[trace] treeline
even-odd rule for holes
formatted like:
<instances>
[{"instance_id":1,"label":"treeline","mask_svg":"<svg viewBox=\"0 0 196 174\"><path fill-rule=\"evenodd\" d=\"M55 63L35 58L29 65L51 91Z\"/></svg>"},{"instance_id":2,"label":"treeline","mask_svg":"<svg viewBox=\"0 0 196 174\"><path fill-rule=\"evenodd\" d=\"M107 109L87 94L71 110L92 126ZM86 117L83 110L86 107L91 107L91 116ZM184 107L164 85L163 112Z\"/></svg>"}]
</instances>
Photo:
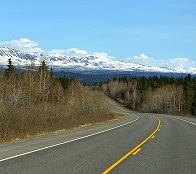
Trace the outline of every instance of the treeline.
<instances>
[{"instance_id":1,"label":"treeline","mask_svg":"<svg viewBox=\"0 0 196 174\"><path fill-rule=\"evenodd\" d=\"M142 77L134 77L130 79L126 78L127 77L114 78L111 80L109 80L107 84L103 84L102 87L107 94L117 101L121 103L126 105L126 107L136 110L144 112L165 113L169 114L192 115L196 116L196 79L189 74L185 77L176 78L163 76L157 77L159 76L148 77L150 78Z\"/></svg>"},{"instance_id":2,"label":"treeline","mask_svg":"<svg viewBox=\"0 0 196 174\"><path fill-rule=\"evenodd\" d=\"M24 138L56 131L64 129L68 129L89 123L95 123L110 119L114 116L110 115L109 106L104 94L96 91L87 91L80 83L75 82L73 78L61 77L57 79L53 76L52 68L50 71L44 60L38 69L37 69L32 65L25 69L23 73L18 73L9 58L8 67L4 74L0 75L0 142L10 141L11 140Z\"/></svg>"}]
</instances>

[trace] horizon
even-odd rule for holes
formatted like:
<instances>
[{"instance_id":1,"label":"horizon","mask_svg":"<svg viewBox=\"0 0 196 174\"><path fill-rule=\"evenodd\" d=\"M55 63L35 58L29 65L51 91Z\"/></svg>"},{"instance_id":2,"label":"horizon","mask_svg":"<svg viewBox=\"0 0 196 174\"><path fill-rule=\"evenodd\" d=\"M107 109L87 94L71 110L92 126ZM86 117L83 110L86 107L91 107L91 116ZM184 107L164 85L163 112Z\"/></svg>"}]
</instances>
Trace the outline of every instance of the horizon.
<instances>
[{"instance_id":1,"label":"horizon","mask_svg":"<svg viewBox=\"0 0 196 174\"><path fill-rule=\"evenodd\" d=\"M196 35L196 25L195 21L196 15L196 2L192 0L188 2L184 0L175 0L171 2L167 0L157 2L149 1L138 1L118 0L114 1L110 0L101 0L98 2L86 0L81 3L79 0L74 0L49 2L45 0L40 1L36 3L32 0L26 1L22 0L16 1L11 0L11 4L6 1L1 2L0 13L2 17L0 20L2 24L0 31L2 34L0 38L0 46L5 46L29 53L41 52L45 54L64 55L92 55L94 54L120 61L125 61L135 62L146 65L179 67L183 68L196 67L195 55Z\"/></svg>"}]
</instances>

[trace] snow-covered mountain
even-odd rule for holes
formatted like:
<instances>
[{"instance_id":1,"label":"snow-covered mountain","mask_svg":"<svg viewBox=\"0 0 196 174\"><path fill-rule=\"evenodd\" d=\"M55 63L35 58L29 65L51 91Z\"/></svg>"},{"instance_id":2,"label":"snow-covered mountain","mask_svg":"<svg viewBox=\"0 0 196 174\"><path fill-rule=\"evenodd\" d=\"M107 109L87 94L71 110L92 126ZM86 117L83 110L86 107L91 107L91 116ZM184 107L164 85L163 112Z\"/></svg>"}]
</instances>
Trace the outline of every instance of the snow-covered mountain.
<instances>
[{"instance_id":1,"label":"snow-covered mountain","mask_svg":"<svg viewBox=\"0 0 196 174\"><path fill-rule=\"evenodd\" d=\"M6 47L0 47L0 65L7 65L8 59L10 59L11 58L14 64L14 65L18 65L21 66L26 65L30 63L36 59L36 56L34 55L28 54L18 50L13 49Z\"/></svg>"},{"instance_id":2,"label":"snow-covered mountain","mask_svg":"<svg viewBox=\"0 0 196 174\"><path fill-rule=\"evenodd\" d=\"M124 71L128 71L147 72L151 72L172 73L189 73L196 74L195 70L191 71L182 69L175 68L177 69L173 69L170 67L159 67L142 65L137 63L126 62L120 61L115 60L110 57L98 55L91 55L83 56L85 55L78 56L74 56L54 55L50 55L44 56L28 54L18 50L13 49L6 47L0 47L0 65L5 66L7 65L7 62L10 57L12 61L15 66L25 66L30 64L34 62L35 66L39 66L41 61L44 60L48 63L47 64L57 71L58 70L84 71L89 70L103 70Z\"/></svg>"}]
</instances>

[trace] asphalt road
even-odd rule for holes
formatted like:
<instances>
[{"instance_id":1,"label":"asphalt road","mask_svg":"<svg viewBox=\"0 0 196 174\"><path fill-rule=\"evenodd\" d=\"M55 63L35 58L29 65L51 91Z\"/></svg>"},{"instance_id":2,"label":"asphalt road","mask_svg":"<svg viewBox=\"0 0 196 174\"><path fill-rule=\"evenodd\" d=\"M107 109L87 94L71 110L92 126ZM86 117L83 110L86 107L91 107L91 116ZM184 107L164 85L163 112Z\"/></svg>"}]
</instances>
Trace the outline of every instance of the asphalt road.
<instances>
[{"instance_id":1,"label":"asphalt road","mask_svg":"<svg viewBox=\"0 0 196 174\"><path fill-rule=\"evenodd\" d=\"M116 112L126 115L126 118L110 122L56 134L0 145L0 174L76 174L99 174L101 173L134 174L196 174L196 119L152 114L143 114L129 111L119 107L111 102L111 109Z\"/></svg>"}]
</instances>

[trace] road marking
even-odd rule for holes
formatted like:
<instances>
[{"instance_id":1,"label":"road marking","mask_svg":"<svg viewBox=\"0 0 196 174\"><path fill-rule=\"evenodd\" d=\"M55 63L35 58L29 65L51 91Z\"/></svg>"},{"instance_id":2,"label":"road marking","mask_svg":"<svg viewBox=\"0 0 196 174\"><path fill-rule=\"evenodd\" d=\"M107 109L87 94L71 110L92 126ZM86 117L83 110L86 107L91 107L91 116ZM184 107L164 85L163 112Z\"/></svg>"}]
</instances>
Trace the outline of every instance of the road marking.
<instances>
[{"instance_id":1,"label":"road marking","mask_svg":"<svg viewBox=\"0 0 196 174\"><path fill-rule=\"evenodd\" d=\"M112 170L123 161L132 154L144 144L157 132L160 127L160 123L161 123L160 119L157 118L157 117L153 117L156 118L158 120L158 124L155 130L144 140L130 151L126 154L113 164L101 174L107 174Z\"/></svg>"},{"instance_id":2,"label":"road marking","mask_svg":"<svg viewBox=\"0 0 196 174\"><path fill-rule=\"evenodd\" d=\"M180 120L194 125L196 126L196 123L194 123L190 121L182 119L181 118L171 117L172 118Z\"/></svg>"},{"instance_id":3,"label":"road marking","mask_svg":"<svg viewBox=\"0 0 196 174\"><path fill-rule=\"evenodd\" d=\"M29 154L43 150L47 149L61 145L65 144L79 140L90 137L96 135L106 132L122 127L130 124L138 120L139 118L139 116L135 116L138 117L134 120L124 124L111 128L98 132L91 134L81 137L77 138L67 141L63 142L48 146L38 149L23 153L9 157L1 159L0 158L0 162L15 158Z\"/></svg>"},{"instance_id":4,"label":"road marking","mask_svg":"<svg viewBox=\"0 0 196 174\"><path fill-rule=\"evenodd\" d=\"M165 116L161 115L164 117L168 117L173 119L180 120L184 122L186 122L192 124L196 126L196 123L183 119L175 117L177 116L173 116L163 115Z\"/></svg>"},{"instance_id":5,"label":"road marking","mask_svg":"<svg viewBox=\"0 0 196 174\"><path fill-rule=\"evenodd\" d=\"M140 152L142 148L138 148L132 155L135 155Z\"/></svg>"},{"instance_id":6,"label":"road marking","mask_svg":"<svg viewBox=\"0 0 196 174\"><path fill-rule=\"evenodd\" d=\"M150 138L153 139L155 138L155 135L154 135Z\"/></svg>"}]
</instances>

